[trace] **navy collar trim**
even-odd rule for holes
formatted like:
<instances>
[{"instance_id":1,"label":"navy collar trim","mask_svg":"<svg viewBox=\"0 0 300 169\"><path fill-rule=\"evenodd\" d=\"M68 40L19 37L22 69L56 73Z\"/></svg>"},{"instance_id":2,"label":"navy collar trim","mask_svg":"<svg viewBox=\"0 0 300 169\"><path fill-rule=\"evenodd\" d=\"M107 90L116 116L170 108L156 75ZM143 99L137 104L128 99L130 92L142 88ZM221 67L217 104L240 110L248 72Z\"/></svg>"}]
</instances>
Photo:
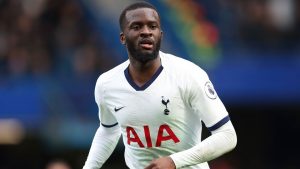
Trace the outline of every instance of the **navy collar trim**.
<instances>
[{"instance_id":1,"label":"navy collar trim","mask_svg":"<svg viewBox=\"0 0 300 169\"><path fill-rule=\"evenodd\" d=\"M155 80L155 79L159 76L163 69L163 68L162 64L155 73L148 82L147 82L142 86L141 87L136 84L131 77L129 73L129 65L124 71L124 73L127 80L130 85L137 91L142 91L148 88Z\"/></svg>"}]
</instances>

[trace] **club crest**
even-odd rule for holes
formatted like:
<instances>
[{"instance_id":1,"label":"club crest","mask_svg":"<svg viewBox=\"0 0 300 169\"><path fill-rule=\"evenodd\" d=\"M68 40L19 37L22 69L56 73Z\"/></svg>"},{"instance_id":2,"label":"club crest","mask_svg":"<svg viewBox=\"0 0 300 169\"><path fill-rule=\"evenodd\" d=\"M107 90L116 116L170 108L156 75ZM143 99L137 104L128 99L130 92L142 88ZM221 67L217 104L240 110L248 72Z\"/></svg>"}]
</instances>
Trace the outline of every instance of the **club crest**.
<instances>
[{"instance_id":1,"label":"club crest","mask_svg":"<svg viewBox=\"0 0 300 169\"><path fill-rule=\"evenodd\" d=\"M163 95L162 97L162 104L166 106L164 110L164 114L167 115L169 115L170 111L168 108L168 103L171 101L169 99L164 97Z\"/></svg>"}]
</instances>

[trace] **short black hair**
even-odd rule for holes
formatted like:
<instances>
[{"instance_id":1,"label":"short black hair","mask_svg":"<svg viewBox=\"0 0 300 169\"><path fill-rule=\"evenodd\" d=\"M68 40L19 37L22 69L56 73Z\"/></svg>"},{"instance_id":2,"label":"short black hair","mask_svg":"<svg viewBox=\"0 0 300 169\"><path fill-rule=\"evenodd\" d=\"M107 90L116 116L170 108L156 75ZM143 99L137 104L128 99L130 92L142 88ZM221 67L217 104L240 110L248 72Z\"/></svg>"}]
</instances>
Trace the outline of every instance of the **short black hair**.
<instances>
[{"instance_id":1,"label":"short black hair","mask_svg":"<svg viewBox=\"0 0 300 169\"><path fill-rule=\"evenodd\" d=\"M149 8L155 10L157 12L158 16L159 14L156 8L151 4L145 1L140 1L136 2L132 4L131 4L124 9L123 10L121 14L120 13L119 21L119 25L122 32L124 30L125 18L126 14L128 11L137 9L142 8Z\"/></svg>"}]
</instances>

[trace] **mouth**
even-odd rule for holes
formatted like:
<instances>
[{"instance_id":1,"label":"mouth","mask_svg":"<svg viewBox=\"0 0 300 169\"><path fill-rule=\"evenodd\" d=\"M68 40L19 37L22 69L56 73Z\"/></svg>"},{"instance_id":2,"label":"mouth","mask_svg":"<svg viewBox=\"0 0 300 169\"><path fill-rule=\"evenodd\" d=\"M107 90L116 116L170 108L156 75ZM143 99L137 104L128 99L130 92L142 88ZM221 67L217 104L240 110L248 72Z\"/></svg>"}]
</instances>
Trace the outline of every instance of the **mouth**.
<instances>
[{"instance_id":1,"label":"mouth","mask_svg":"<svg viewBox=\"0 0 300 169\"><path fill-rule=\"evenodd\" d=\"M151 39L143 39L139 42L139 46L140 46L144 49L149 50L153 49L154 43Z\"/></svg>"}]
</instances>

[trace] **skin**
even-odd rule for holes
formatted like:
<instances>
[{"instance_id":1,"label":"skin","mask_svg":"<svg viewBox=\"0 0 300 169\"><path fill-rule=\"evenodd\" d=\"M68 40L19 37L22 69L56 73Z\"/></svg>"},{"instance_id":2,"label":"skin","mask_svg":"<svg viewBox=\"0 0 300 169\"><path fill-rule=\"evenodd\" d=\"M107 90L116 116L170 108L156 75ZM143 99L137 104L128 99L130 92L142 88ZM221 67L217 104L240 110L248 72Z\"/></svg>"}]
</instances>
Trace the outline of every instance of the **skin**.
<instances>
[{"instance_id":1,"label":"skin","mask_svg":"<svg viewBox=\"0 0 300 169\"><path fill-rule=\"evenodd\" d=\"M54 162L50 162L47 166L46 169L71 169L69 165L66 163L62 161L52 161Z\"/></svg>"},{"instance_id":2,"label":"skin","mask_svg":"<svg viewBox=\"0 0 300 169\"><path fill-rule=\"evenodd\" d=\"M176 167L173 161L170 157L163 157L156 159L152 160L150 164L146 167L144 168L147 169L176 169Z\"/></svg>"},{"instance_id":3,"label":"skin","mask_svg":"<svg viewBox=\"0 0 300 169\"><path fill-rule=\"evenodd\" d=\"M120 42L126 46L130 63L129 68L129 73L135 83L139 86L143 85L150 80L153 75L161 65L160 59L158 56L158 51L160 47L160 43L162 36L159 17L156 11L152 9L146 8L141 8L129 11L127 11L125 19L125 26L124 30L120 34ZM152 42L151 47L147 46L146 47L142 44L144 40Z\"/></svg>"},{"instance_id":4,"label":"skin","mask_svg":"<svg viewBox=\"0 0 300 169\"><path fill-rule=\"evenodd\" d=\"M158 69L161 65L160 57L158 55L158 51L160 48L160 44L163 34L161 30L160 21L159 17L156 11L152 9L148 8L138 8L140 9L131 10L126 13L124 30L120 34L120 40L122 44L126 45L127 50L130 63L129 66L129 73L135 83L139 86L141 86L148 82ZM144 168L146 169L175 169L176 167L172 159L168 155L167 157L163 157L152 160L149 165Z\"/></svg>"}]
</instances>

